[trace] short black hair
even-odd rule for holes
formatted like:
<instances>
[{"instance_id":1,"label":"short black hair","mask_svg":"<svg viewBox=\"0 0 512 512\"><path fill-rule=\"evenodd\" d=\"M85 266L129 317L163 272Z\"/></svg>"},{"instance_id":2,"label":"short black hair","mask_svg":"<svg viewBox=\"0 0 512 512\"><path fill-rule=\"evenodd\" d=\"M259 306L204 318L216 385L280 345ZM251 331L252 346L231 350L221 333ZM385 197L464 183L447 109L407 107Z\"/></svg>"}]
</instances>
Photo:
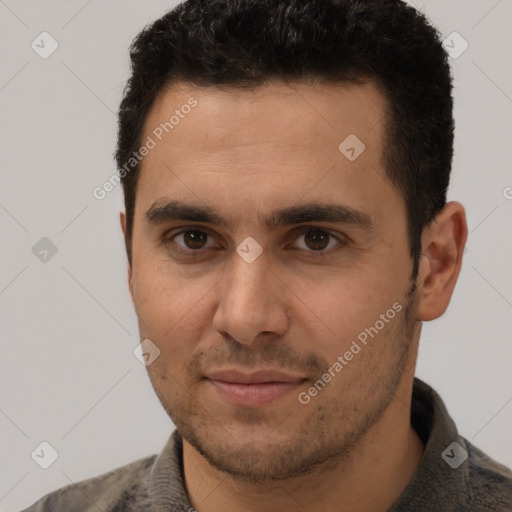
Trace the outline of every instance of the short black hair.
<instances>
[{"instance_id":1,"label":"short black hair","mask_svg":"<svg viewBox=\"0 0 512 512\"><path fill-rule=\"evenodd\" d=\"M144 29L134 40L130 49L132 74L127 83L119 111L116 156L117 166L120 170L140 146L144 122L158 94L167 86L180 80L202 86L227 86L235 88L254 88L272 79L278 79L290 83L317 81L340 83L372 79L383 91L386 101L384 161L386 175L403 196L406 206L410 254L413 260L413 279L417 277L423 229L445 205L452 163L454 130L452 90L452 80L448 58L438 31L422 13L400 0L186 0ZM128 258L131 264L131 240L137 181L140 169L139 163L131 171L120 174L124 194L127 228L126 242Z\"/></svg>"}]
</instances>

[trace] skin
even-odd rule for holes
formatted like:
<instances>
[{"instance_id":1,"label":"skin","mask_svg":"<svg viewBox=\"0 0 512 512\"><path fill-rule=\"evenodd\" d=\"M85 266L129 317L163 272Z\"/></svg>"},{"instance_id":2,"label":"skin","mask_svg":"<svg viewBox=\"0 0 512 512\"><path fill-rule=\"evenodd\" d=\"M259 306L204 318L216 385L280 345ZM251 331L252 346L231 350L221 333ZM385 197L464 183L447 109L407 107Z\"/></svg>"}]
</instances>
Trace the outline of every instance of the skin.
<instances>
[{"instance_id":1,"label":"skin","mask_svg":"<svg viewBox=\"0 0 512 512\"><path fill-rule=\"evenodd\" d=\"M198 512L221 511L386 511L397 501L411 480L423 454L423 445L410 424L410 404L421 322L438 318L446 310L460 271L467 230L464 206L449 202L423 234L419 273L415 284L410 280L413 264L409 254L404 199L384 174L381 158L384 148L384 96L371 81L363 85L290 84L274 81L253 90L206 88L178 82L161 93L146 119L142 141L192 96L199 104L144 158L138 183L128 281L138 320L141 339L149 338L162 352L147 368L155 392L184 439L183 454L185 484L192 504ZM243 407L229 403L204 378L208 372L229 367L249 371L261 368L282 369L307 379L294 390L261 407ZM371 229L349 223L311 222L269 229L259 220L275 209L312 202L335 203L364 213L374 222ZM403 307L307 405L299 402L297 393L308 390L360 334L397 302ZM174 199L216 209L230 226L176 219L150 224L145 214L152 206ZM349 161L337 147L350 134L355 134L367 147L355 161ZM249 235L263 248L260 256L249 264L235 250ZM321 229L319 242L307 230ZM126 218L121 212L121 226L126 237Z\"/></svg>"}]
</instances>

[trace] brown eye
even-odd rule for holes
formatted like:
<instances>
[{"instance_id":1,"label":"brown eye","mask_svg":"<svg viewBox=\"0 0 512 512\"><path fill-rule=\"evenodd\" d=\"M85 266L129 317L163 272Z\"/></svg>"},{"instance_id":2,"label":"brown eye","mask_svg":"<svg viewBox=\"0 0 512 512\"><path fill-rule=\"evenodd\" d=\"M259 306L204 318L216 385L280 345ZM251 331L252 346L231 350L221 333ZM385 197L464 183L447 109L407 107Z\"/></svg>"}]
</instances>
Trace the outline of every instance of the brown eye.
<instances>
[{"instance_id":1,"label":"brown eye","mask_svg":"<svg viewBox=\"0 0 512 512\"><path fill-rule=\"evenodd\" d=\"M335 250L344 248L348 241L342 236L344 235L337 236L324 229L312 227L307 227L301 231L299 236L296 240L294 247L319 256L330 254ZM332 247L333 251L330 250Z\"/></svg>"},{"instance_id":2,"label":"brown eye","mask_svg":"<svg viewBox=\"0 0 512 512\"><path fill-rule=\"evenodd\" d=\"M213 239L206 232L195 229L186 229L188 230L183 230L172 235L167 235L164 240L165 245L170 249L174 250L177 252L186 253L187 251L191 253L196 252L200 252L201 249L207 249L215 246ZM211 241L209 247L207 244L210 237Z\"/></svg>"},{"instance_id":3,"label":"brown eye","mask_svg":"<svg viewBox=\"0 0 512 512\"><path fill-rule=\"evenodd\" d=\"M325 249L332 235L324 231L315 229L317 230L309 230L305 235L304 239L308 247L313 250L320 250Z\"/></svg>"},{"instance_id":4,"label":"brown eye","mask_svg":"<svg viewBox=\"0 0 512 512\"><path fill-rule=\"evenodd\" d=\"M204 246L206 239L207 241L208 235L201 231L194 230L191 230L183 232L183 240L188 249L200 249Z\"/></svg>"}]
</instances>

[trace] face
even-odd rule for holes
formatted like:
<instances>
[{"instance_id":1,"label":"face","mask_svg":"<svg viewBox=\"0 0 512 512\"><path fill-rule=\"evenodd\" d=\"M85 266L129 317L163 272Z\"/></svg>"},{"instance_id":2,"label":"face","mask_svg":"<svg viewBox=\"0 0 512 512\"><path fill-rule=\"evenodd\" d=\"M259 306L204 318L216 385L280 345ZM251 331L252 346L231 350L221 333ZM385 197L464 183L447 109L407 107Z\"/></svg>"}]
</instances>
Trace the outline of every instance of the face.
<instances>
[{"instance_id":1,"label":"face","mask_svg":"<svg viewBox=\"0 0 512 512\"><path fill-rule=\"evenodd\" d=\"M370 81L364 85L313 85L272 82L251 91L205 88L179 83L160 95L145 122L143 140L156 142L143 159L136 195L129 283L138 319L141 339L149 339L161 353L146 369L157 395L183 437L217 469L255 481L287 478L328 464L336 458L347 457L365 433L383 417L404 374L415 334L415 308L404 200L387 179L382 166L384 98ZM171 129L161 127L175 113Z\"/></svg>"}]
</instances>

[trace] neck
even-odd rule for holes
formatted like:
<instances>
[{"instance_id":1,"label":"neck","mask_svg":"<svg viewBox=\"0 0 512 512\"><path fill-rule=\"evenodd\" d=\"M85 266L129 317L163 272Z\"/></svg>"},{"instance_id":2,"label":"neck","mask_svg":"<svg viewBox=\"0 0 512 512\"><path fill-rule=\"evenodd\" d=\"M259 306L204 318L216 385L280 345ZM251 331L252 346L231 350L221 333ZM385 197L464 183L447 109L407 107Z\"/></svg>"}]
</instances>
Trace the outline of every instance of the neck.
<instances>
[{"instance_id":1,"label":"neck","mask_svg":"<svg viewBox=\"0 0 512 512\"><path fill-rule=\"evenodd\" d=\"M251 482L234 478L214 468L184 439L183 444L183 457L185 484L190 501L197 512L211 512L221 510L228 512L258 512L262 510L269 512L293 511L300 509L316 512L331 510L342 512L384 512L390 509L407 488L420 462L424 447L410 423L410 410L414 370L414 366L406 371L393 400L378 422L370 428L350 457L327 469L321 469L302 476L286 480L261 483Z\"/></svg>"}]
</instances>

